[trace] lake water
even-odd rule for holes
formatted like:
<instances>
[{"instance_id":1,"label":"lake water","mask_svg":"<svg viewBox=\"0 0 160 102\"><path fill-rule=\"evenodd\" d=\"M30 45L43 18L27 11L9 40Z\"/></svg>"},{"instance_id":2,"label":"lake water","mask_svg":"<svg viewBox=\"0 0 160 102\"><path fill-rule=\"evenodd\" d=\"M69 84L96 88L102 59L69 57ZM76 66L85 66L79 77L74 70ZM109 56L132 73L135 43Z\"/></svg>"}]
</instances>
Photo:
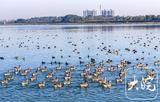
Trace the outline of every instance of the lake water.
<instances>
[{"instance_id":1,"label":"lake water","mask_svg":"<svg viewBox=\"0 0 160 102\"><path fill-rule=\"evenodd\" d=\"M150 99L154 102L158 102L160 99L160 94L156 93L158 92L158 86L156 91L152 92L139 92L137 95L137 91L128 94L125 90L125 81L121 84L116 85L114 80L118 76L118 72L112 73L108 72L107 69L110 65L104 64L106 69L102 76L105 77L111 81L113 85L111 89L104 89L100 87L97 83L90 82L88 88L84 89L79 89L79 85L84 79L80 76L80 72L84 69L84 66L79 63L82 61L85 63L89 63L91 58L96 59L96 64L102 61L106 61L111 58L113 61L112 66L117 65L122 59L126 59L132 63L126 69L132 69L134 64L141 63L147 64L158 72L159 68L154 66L154 61L160 59L159 47L160 41L160 25L144 24L118 24L116 25L20 25L0 26L0 57L3 57L4 59L0 59L0 80L4 79L3 78L3 73L9 70L13 70L15 66L21 65L23 70L29 67L34 71L38 66L46 66L51 70L59 64L49 64L53 62L61 63L62 67L62 71L55 73L55 76L63 80L63 75L65 68L70 65L76 65L77 68L74 72L72 78L73 78L71 86L66 86L61 89L54 89L49 82L44 89L38 89L36 86L37 82L43 80L42 75L36 82L32 83L27 87L21 87L20 82L25 79L15 75L16 80L11 81L11 83L6 87L0 86L0 100L4 102L53 102L51 101L60 102L102 102L121 102L136 101L131 99L142 98L138 100ZM130 79L133 75L133 71L129 71L126 77ZM138 52L134 54L132 51L126 51L125 48L129 48ZM119 56L113 53L115 50L119 50ZM158 74L155 82L159 87L158 80ZM131 98L126 98L129 94ZM141 79L140 78L137 73L137 78ZM109 53L109 49L112 53ZM155 50L155 45L157 47ZM68 63L69 65L64 64Z\"/></svg>"}]
</instances>

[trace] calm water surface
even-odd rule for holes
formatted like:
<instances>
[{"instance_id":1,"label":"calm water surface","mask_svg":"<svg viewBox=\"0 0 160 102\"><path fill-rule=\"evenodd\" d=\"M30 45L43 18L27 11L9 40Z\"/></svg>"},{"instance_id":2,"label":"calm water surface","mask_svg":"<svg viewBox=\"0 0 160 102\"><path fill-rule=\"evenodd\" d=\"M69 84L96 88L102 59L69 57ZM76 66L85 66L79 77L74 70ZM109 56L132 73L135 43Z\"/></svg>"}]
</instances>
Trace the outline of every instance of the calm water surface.
<instances>
[{"instance_id":1,"label":"calm water surface","mask_svg":"<svg viewBox=\"0 0 160 102\"><path fill-rule=\"evenodd\" d=\"M77 67L76 71L73 74L73 78L71 86L67 86L61 89L54 90L49 82L44 89L39 89L35 86L36 82L25 88L20 86L20 82L25 78L20 78L16 76L16 80L12 81L7 87L0 86L0 100L4 102L53 102L51 101L60 102L98 102L126 102L131 101L126 97L125 92L125 82L121 83L123 84L116 85L114 80L118 73L117 71L113 74L106 71L103 75L113 83L113 86L110 90L101 88L98 84L90 82L88 89L80 89L79 85L83 80L79 74L83 70L83 66L79 64L79 61L90 62L90 58L95 58L97 63L103 60L112 59L113 61L113 65L117 64L123 59L129 60L132 64L128 66L128 69L132 69L133 65L140 62L143 63L148 63L150 67L155 68L154 61L160 59L159 47L155 51L154 47L160 45L160 25L153 25L133 24L129 25L32 25L0 26L0 57L4 57L4 60L0 60L0 81L3 77L3 72L14 69L15 66L21 65L23 69L30 67L34 71L38 66L46 66L51 69L58 65L55 64L51 65L50 62L62 62L63 69L67 68L66 62L70 65L76 65ZM144 99L151 96L152 97L156 96L156 91L152 93L140 92ZM109 48L112 52L116 49L120 49L120 55L116 55L112 53L107 53ZM137 53L135 54L125 51L125 48L136 49ZM55 75L63 80L63 72L57 72ZM151 101L155 102L159 102L160 98L160 93L156 98ZM139 97L134 91L132 96ZM144 57L144 60L136 60L137 58L141 58ZM44 79L41 77L38 80L40 81ZM132 74L128 74L130 78ZM147 47L144 47L145 42ZM106 69L109 65L106 64ZM54 55L55 59L52 58ZM42 62L46 63L43 65ZM17 59L14 57L18 57Z\"/></svg>"}]
</instances>

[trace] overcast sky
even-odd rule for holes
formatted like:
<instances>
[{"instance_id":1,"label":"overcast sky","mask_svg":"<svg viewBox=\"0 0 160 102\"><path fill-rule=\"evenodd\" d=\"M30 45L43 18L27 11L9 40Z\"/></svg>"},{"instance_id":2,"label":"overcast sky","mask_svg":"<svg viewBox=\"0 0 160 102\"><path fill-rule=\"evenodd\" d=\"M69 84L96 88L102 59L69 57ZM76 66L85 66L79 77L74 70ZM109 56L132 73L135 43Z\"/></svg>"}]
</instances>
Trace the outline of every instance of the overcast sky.
<instances>
[{"instance_id":1,"label":"overcast sky","mask_svg":"<svg viewBox=\"0 0 160 102\"><path fill-rule=\"evenodd\" d=\"M27 18L38 16L62 16L68 14L73 14L82 15L82 11L85 9L92 9L99 10L99 5L101 4L103 9L111 9L115 10L115 14L118 15L125 15L123 16L132 15L136 15L155 14L160 14L160 0L0 0L0 20L5 19Z\"/></svg>"}]
</instances>

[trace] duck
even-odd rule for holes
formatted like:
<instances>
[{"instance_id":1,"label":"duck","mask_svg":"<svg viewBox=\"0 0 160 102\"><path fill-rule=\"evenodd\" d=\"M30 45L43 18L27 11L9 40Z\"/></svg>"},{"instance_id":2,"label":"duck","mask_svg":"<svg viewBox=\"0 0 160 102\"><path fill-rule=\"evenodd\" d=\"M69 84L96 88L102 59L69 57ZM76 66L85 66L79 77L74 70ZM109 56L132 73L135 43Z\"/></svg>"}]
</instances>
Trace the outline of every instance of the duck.
<instances>
[{"instance_id":1,"label":"duck","mask_svg":"<svg viewBox=\"0 0 160 102\"><path fill-rule=\"evenodd\" d=\"M111 64L112 64L113 61L110 59L109 58L106 62L106 63Z\"/></svg>"},{"instance_id":2,"label":"duck","mask_svg":"<svg viewBox=\"0 0 160 102\"><path fill-rule=\"evenodd\" d=\"M113 53L118 56L119 54L119 50L115 50Z\"/></svg>"}]
</instances>

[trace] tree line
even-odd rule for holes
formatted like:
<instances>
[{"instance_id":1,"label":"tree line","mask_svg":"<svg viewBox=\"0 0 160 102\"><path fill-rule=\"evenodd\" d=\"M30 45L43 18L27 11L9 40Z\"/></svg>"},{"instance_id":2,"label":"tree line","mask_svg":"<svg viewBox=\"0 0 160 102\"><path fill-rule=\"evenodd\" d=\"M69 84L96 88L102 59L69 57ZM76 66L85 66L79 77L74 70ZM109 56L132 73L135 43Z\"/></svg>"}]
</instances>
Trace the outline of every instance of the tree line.
<instances>
[{"instance_id":1,"label":"tree line","mask_svg":"<svg viewBox=\"0 0 160 102\"><path fill-rule=\"evenodd\" d=\"M10 21L5 22L5 24L45 24L62 23L122 23L143 22L160 22L160 15L153 15L137 16L118 16L110 17L98 16L94 16L84 17L76 15L70 15L72 14L64 16L58 17L51 17L53 16L47 17L35 17L27 19L24 19L22 18ZM1 24L3 24L2 20L0 23Z\"/></svg>"}]
</instances>

